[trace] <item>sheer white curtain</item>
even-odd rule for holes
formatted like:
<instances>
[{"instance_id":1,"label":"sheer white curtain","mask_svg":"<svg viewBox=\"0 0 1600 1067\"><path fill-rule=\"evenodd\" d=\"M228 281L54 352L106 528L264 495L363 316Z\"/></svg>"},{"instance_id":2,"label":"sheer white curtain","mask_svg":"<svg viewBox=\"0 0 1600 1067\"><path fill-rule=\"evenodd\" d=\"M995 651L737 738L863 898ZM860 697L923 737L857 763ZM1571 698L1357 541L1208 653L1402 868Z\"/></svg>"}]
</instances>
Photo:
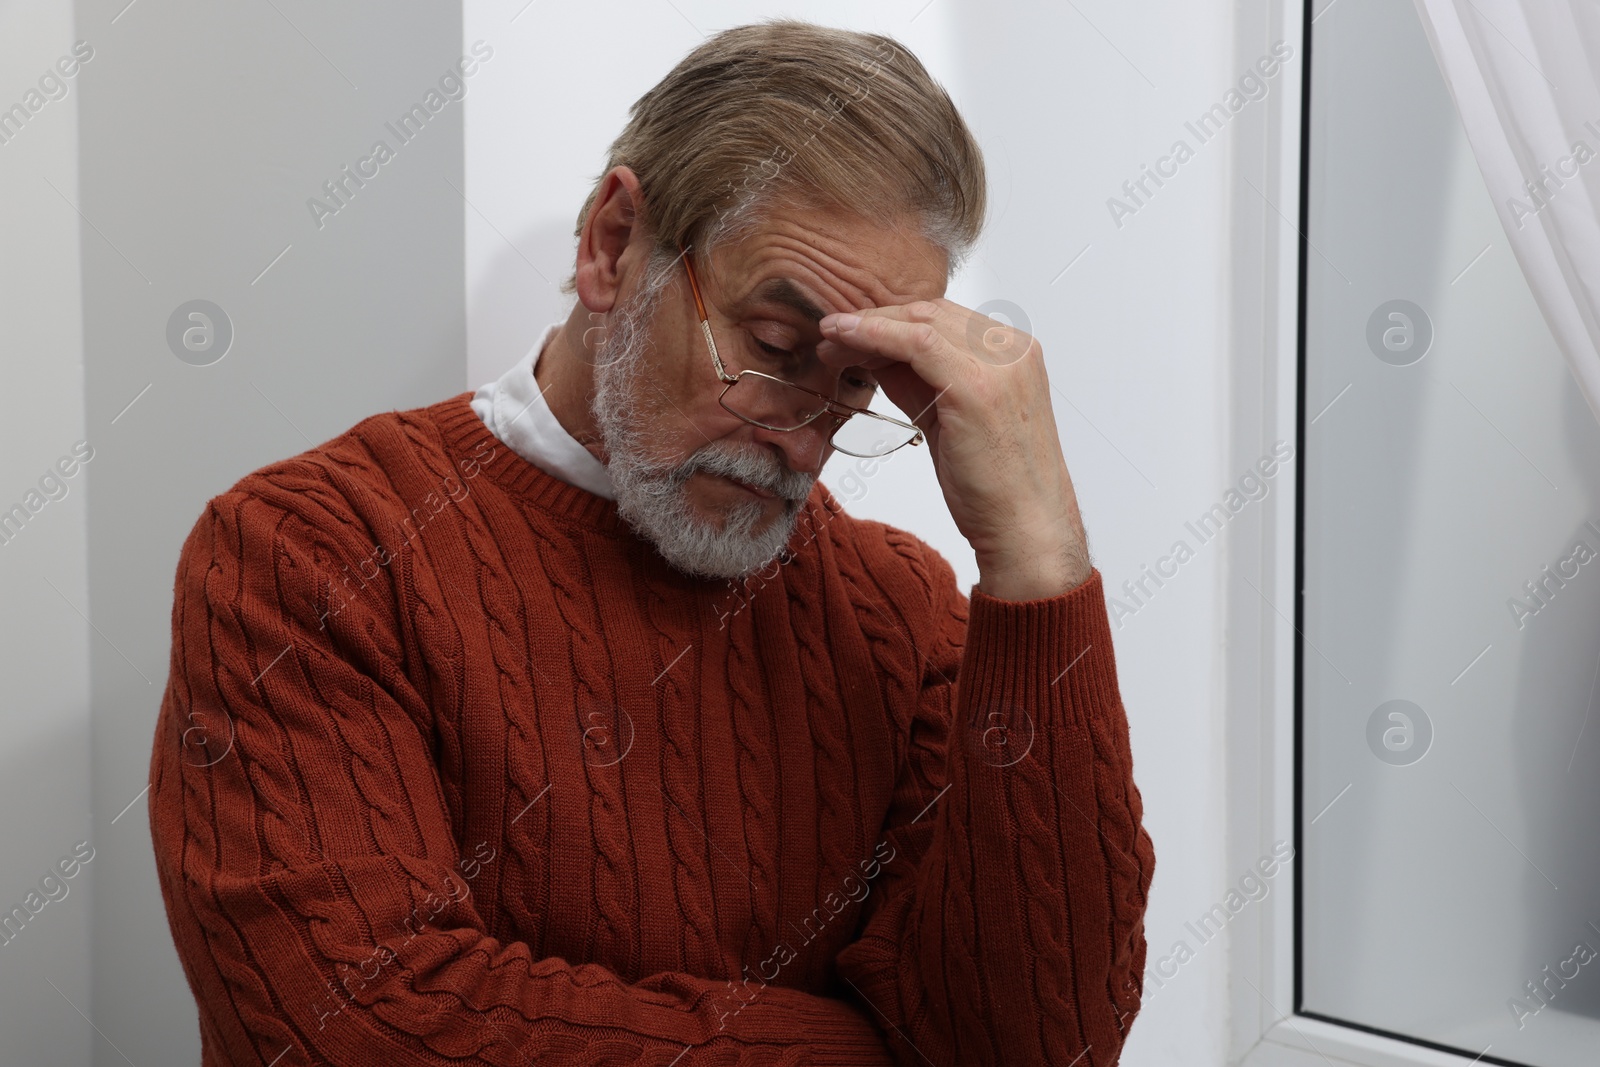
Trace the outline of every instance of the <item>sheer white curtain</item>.
<instances>
[{"instance_id":1,"label":"sheer white curtain","mask_svg":"<svg viewBox=\"0 0 1600 1067\"><path fill-rule=\"evenodd\" d=\"M1592 409L1600 418L1600 75L1600 6L1593 0L1414 0L1435 56L1453 96L1469 141L1515 254L1542 311Z\"/></svg>"}]
</instances>

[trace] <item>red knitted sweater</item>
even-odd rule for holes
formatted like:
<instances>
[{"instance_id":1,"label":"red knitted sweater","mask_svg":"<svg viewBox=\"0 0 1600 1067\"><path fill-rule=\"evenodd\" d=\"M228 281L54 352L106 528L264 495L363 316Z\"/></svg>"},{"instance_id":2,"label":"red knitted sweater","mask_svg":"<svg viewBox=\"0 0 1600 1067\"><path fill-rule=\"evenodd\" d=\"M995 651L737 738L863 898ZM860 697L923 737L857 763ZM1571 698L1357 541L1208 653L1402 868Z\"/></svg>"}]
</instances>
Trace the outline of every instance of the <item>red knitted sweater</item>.
<instances>
[{"instance_id":1,"label":"red knitted sweater","mask_svg":"<svg viewBox=\"0 0 1600 1067\"><path fill-rule=\"evenodd\" d=\"M1100 575L1055 598L1016 603L959 591L947 561L910 533L849 516L819 482L784 562L738 586L680 574L620 520L614 503L562 482L506 449L471 410L467 393L425 408L373 416L320 447L254 472L211 501L184 544L176 576L170 672L154 740L149 808L157 868L176 947L197 1002L205 1065L614 1064L1113 1065L1139 1005L1145 950L1142 920L1154 858L1141 818Z\"/></svg>"}]
</instances>

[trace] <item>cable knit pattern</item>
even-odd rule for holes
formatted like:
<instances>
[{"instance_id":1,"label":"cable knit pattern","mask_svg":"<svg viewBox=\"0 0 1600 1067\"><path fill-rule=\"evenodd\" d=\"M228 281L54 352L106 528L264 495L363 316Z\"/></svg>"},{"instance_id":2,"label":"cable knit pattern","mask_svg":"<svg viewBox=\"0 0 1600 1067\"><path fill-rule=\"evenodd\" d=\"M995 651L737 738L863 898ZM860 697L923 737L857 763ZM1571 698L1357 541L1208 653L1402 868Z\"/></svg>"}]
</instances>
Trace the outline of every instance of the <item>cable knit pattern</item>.
<instances>
[{"instance_id":1,"label":"cable knit pattern","mask_svg":"<svg viewBox=\"0 0 1600 1067\"><path fill-rule=\"evenodd\" d=\"M1136 786L1099 573L1059 597L1018 603L960 591L948 562L910 533L850 516L819 483L784 558L742 589L677 573L618 517L614 503L557 480L500 444L460 395L424 408L375 416L308 452L258 470L209 502L183 546L175 582L170 669L151 755L150 824L170 927L198 1008L204 1066L641 1065L672 1067L1114 1065L1139 1006L1145 951L1143 918L1154 861Z\"/></svg>"}]
</instances>

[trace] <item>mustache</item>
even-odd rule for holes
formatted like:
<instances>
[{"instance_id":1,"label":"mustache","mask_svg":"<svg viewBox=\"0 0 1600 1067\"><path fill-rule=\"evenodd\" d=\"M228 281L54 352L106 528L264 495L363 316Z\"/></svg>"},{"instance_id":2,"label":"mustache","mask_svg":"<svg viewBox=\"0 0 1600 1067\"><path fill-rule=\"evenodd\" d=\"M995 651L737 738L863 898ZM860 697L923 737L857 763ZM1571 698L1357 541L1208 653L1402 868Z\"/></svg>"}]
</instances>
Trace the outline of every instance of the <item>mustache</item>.
<instances>
[{"instance_id":1,"label":"mustache","mask_svg":"<svg viewBox=\"0 0 1600 1067\"><path fill-rule=\"evenodd\" d=\"M782 464L771 452L759 448L741 449L712 444L697 451L676 470L673 481L683 482L698 471L730 477L751 484L793 503L804 501L810 493L816 475L790 469Z\"/></svg>"},{"instance_id":2,"label":"mustache","mask_svg":"<svg viewBox=\"0 0 1600 1067\"><path fill-rule=\"evenodd\" d=\"M633 488L642 495L660 498L675 497L687 481L697 472L727 476L771 492L795 509L808 498L818 475L790 469L768 450L756 446L717 441L703 446L678 465L637 460L636 467L644 475Z\"/></svg>"}]
</instances>

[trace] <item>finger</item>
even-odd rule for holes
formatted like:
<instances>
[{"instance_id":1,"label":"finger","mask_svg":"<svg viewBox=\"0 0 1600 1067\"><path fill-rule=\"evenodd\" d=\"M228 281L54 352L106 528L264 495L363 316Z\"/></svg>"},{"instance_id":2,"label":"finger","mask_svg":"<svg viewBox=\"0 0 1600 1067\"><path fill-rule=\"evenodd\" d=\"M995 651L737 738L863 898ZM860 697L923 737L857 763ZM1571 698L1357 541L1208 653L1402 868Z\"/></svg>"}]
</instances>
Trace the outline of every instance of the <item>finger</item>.
<instances>
[{"instance_id":1,"label":"finger","mask_svg":"<svg viewBox=\"0 0 1600 1067\"><path fill-rule=\"evenodd\" d=\"M824 337L816 349L819 359L835 368L855 366L870 370L903 360L893 356L875 355L850 347L849 338L841 328L846 321L867 316L883 316L905 322L930 321L945 331L947 336L953 336L960 323L950 312L963 313L967 310L951 303L949 307L941 300L916 302L919 306L904 304L865 308L857 311L824 316L818 323Z\"/></svg>"},{"instance_id":2,"label":"finger","mask_svg":"<svg viewBox=\"0 0 1600 1067\"><path fill-rule=\"evenodd\" d=\"M852 362L863 366L862 357L887 359L910 365L922 379L937 390L953 388L960 382L967 361L948 339L937 320L944 318L943 310L929 301L865 310L854 315L829 315L818 322L824 338L857 353ZM833 349L825 356L819 345L818 359L839 358Z\"/></svg>"}]
</instances>

